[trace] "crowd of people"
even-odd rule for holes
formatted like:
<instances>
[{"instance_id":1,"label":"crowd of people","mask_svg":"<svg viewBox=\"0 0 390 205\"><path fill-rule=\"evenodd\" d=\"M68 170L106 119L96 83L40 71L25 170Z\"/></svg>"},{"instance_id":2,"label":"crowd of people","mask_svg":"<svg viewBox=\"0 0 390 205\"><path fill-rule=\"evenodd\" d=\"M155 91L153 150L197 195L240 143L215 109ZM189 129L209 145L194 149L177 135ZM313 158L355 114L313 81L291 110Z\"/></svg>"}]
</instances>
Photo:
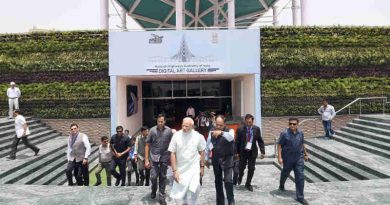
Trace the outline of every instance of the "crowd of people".
<instances>
[{"instance_id":1,"label":"crowd of people","mask_svg":"<svg viewBox=\"0 0 390 205\"><path fill-rule=\"evenodd\" d=\"M170 196L179 203L186 204L196 204L199 194L205 167L212 166L215 179L216 199L216 205L225 204L226 198L229 205L235 204L233 187L242 183L245 169L247 168L245 187L248 191L254 192L251 183L254 174L256 161L260 150L260 159L265 158L265 150L260 128L254 124L254 116L250 114L246 115L241 127L236 132L226 126L224 115L217 115L211 111L207 117L203 111L196 117L194 108L190 106L187 111L187 117L183 118L181 130L177 131L166 126L165 115L161 114L157 116L157 125L151 128L144 126L140 128L140 133L137 137L129 135L129 131L120 126L116 126L116 133L110 137L102 135L99 150L99 163L95 171L96 179L95 187L102 184L101 175L102 170L105 169L107 185L111 186L111 175L115 180L115 186L147 186L151 186L151 199L156 199L158 190L160 204L166 204L166 195L167 173L169 169L172 173L172 187ZM295 173L296 195L297 201L303 204L308 204L303 195L304 185L304 161L308 161L308 154L303 143L304 135L302 131L298 129L299 119L290 117L287 128L281 132L278 142L278 162L282 167L280 178L279 191L285 191L284 184L291 171ZM70 125L70 134L68 138L66 175L69 185L89 186L89 174L88 159L91 152L91 146L87 135L79 131L79 126L74 123ZM12 81L8 90L10 118L15 118L15 137L9 159L15 159L17 147L20 140L37 155L40 149L29 142L28 137L30 133L26 120L20 113L18 100L22 94ZM326 137L331 138L334 134L331 123L336 114L333 106L328 104L328 100L324 98L322 106L318 109L318 113L322 115L322 120ZM132 172L135 176L135 183L132 184ZM74 176L76 183L72 180Z\"/></svg>"},{"instance_id":2,"label":"crowd of people","mask_svg":"<svg viewBox=\"0 0 390 205\"><path fill-rule=\"evenodd\" d=\"M185 117L182 122L182 129L177 131L166 126L165 116L161 113L157 118L157 124L151 128L143 126L140 135L135 137L127 135L122 126L116 126L116 133L110 139L106 136L101 137L101 144L99 148L99 165L95 172L97 180L95 186L101 185L101 170L106 169L107 185L111 187L111 175L115 180L115 186L151 186L150 199L158 198L159 204L166 205L166 187L170 180L173 181L170 197L180 204L196 204L201 188L205 167L212 168L215 180L216 198L216 205L223 205L227 199L229 205L235 204L234 193L234 185L241 185L244 175L244 169L248 169L246 178L245 187L248 191L254 192L251 182L254 175L256 161L260 149L260 159L265 158L265 148L259 127L254 124L254 116L247 113L243 124L237 131L227 128L224 115L218 115L215 119L215 126L208 133L207 141L204 136L194 129L195 123L191 117ZM297 129L299 120L292 117L289 121L289 127L281 133L278 145L278 161L283 167L280 178L279 190L284 191L284 184L291 171L294 171L296 178L297 201L303 204L307 204L303 195L304 180L303 169L304 160L309 158L303 143L303 134L301 130ZM66 172L69 186L75 185L72 176L76 178L77 185L89 185L88 166L88 157L90 153L90 146L87 136L79 131L77 124L71 124L71 133L68 140L68 164ZM135 183L131 184L132 172L136 178ZM168 176L169 169L172 174L171 180ZM115 170L119 166L119 173ZM126 182L126 171L127 173L127 185Z\"/></svg>"}]
</instances>

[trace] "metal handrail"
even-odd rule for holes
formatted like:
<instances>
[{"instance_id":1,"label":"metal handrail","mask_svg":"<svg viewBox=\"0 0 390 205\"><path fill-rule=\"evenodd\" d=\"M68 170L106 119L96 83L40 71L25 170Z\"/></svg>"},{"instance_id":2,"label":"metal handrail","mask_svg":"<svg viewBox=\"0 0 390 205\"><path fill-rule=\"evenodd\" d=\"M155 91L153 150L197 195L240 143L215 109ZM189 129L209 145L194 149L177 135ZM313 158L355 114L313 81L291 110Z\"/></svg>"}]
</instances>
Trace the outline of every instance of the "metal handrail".
<instances>
[{"instance_id":1,"label":"metal handrail","mask_svg":"<svg viewBox=\"0 0 390 205\"><path fill-rule=\"evenodd\" d=\"M317 137L317 126L316 121L320 119L319 117L314 117L316 118L311 118L302 120L299 124L301 126L304 122L313 121L315 130L315 137Z\"/></svg>"},{"instance_id":2,"label":"metal handrail","mask_svg":"<svg viewBox=\"0 0 390 205\"><path fill-rule=\"evenodd\" d=\"M361 115L361 110L362 112L361 107L362 109L361 104L361 100L366 100L379 99L383 99L383 115L385 112L385 104L390 103L390 102L387 101L387 97L366 97L362 98L358 98L354 100L350 103L345 106L337 111L336 110L336 114L343 110L347 108L349 108L349 115L350 113L350 106L359 101L360 103L359 111L360 109L359 115Z\"/></svg>"}]
</instances>

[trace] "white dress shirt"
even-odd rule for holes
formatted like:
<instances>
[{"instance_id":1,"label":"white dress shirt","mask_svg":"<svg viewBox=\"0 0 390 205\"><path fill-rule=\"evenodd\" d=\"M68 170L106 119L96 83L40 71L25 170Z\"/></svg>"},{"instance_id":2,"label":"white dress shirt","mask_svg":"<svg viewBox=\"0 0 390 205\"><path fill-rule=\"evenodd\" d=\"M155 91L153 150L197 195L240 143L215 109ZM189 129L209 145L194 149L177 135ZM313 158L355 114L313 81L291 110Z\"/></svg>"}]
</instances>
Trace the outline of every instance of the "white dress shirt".
<instances>
[{"instance_id":1,"label":"white dress shirt","mask_svg":"<svg viewBox=\"0 0 390 205\"><path fill-rule=\"evenodd\" d=\"M26 120L25 119L22 115L18 115L15 119L15 131L18 138L21 138L23 136L24 130L24 125L26 124ZM29 135L30 133L29 128L27 127L25 135Z\"/></svg>"},{"instance_id":2,"label":"white dress shirt","mask_svg":"<svg viewBox=\"0 0 390 205\"><path fill-rule=\"evenodd\" d=\"M89 156L91 152L91 146L87 136L84 134L80 135L83 136L82 140L84 145L86 149L84 158L87 159L88 159ZM72 148L70 144L71 143L68 143L67 150L67 157L68 161L72 161L75 159L71 157L70 153L72 152ZM70 139L71 138L68 138L68 142ZM78 134L80 134L79 132Z\"/></svg>"},{"instance_id":3,"label":"white dress shirt","mask_svg":"<svg viewBox=\"0 0 390 205\"><path fill-rule=\"evenodd\" d=\"M15 98L19 98L21 96L21 92L19 88L17 87L11 88L11 87L7 89L7 94L8 98L12 98L11 99Z\"/></svg>"},{"instance_id":4,"label":"white dress shirt","mask_svg":"<svg viewBox=\"0 0 390 205\"><path fill-rule=\"evenodd\" d=\"M334 108L333 106L328 104L324 110L324 106L321 106L318 110L318 112L321 116L322 114L322 119L323 121L327 121L331 120L335 117L336 113Z\"/></svg>"}]
</instances>

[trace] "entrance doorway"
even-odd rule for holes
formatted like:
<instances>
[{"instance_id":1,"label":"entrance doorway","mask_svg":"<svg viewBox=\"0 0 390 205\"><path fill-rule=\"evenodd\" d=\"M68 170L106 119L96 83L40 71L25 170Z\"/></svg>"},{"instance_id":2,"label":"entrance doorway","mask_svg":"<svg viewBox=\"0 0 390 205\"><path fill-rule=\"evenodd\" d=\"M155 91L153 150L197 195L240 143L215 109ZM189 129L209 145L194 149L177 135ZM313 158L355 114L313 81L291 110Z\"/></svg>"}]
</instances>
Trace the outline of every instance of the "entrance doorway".
<instances>
[{"instance_id":1,"label":"entrance doorway","mask_svg":"<svg viewBox=\"0 0 390 205\"><path fill-rule=\"evenodd\" d=\"M195 114L198 115L200 111L206 112L206 117L210 112L214 112L217 114L231 114L232 101L231 80L195 81L146 81L142 82L143 96L143 124L150 127L156 125L156 118L158 114L163 113L166 115L167 125L176 129L181 129L181 121L186 115L187 108L191 105L195 110Z\"/></svg>"}]
</instances>

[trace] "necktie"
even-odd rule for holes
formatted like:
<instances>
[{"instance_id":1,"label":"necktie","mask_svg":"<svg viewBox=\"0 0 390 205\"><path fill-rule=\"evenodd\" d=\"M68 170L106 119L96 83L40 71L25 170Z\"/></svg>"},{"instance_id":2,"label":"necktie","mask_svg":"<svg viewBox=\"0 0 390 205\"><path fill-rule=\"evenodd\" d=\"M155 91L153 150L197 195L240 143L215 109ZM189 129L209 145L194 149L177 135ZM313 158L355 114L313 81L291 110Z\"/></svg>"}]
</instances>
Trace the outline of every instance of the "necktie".
<instances>
[{"instance_id":1,"label":"necktie","mask_svg":"<svg viewBox=\"0 0 390 205\"><path fill-rule=\"evenodd\" d=\"M250 142L251 138L250 128L248 126L247 131L247 142Z\"/></svg>"}]
</instances>

